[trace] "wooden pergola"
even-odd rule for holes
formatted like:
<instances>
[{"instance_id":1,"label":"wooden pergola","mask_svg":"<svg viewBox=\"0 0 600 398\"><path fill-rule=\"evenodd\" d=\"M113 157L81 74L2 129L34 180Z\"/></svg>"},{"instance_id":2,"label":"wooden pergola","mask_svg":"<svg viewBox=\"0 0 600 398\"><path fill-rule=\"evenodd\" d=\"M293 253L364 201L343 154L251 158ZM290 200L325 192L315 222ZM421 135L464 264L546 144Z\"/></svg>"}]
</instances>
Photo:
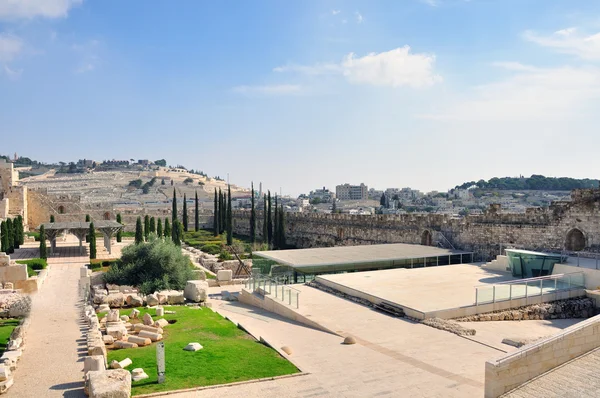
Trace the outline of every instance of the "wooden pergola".
<instances>
[{"instance_id":1,"label":"wooden pergola","mask_svg":"<svg viewBox=\"0 0 600 398\"><path fill-rule=\"evenodd\" d=\"M47 239L50 240L50 254L56 249L56 239L60 233L65 232L75 235L79 240L80 254L83 254L83 241L88 233L91 222L60 222L56 223L43 223ZM123 225L115 221L105 220L102 220L94 222L94 228L102 233L104 237L104 246L110 254L111 252L111 246L110 239L114 234L123 228Z\"/></svg>"}]
</instances>

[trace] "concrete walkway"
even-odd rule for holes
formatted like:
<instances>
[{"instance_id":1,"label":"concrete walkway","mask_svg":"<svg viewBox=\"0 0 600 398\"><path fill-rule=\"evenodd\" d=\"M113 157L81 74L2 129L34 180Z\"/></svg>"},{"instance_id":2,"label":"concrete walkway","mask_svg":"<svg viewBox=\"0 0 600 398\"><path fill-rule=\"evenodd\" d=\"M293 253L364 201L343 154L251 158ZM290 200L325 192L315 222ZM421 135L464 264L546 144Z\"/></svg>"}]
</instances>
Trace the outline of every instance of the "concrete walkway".
<instances>
[{"instance_id":1,"label":"concrete walkway","mask_svg":"<svg viewBox=\"0 0 600 398\"><path fill-rule=\"evenodd\" d=\"M83 358L87 353L85 335L84 337L85 325L80 322L80 302L78 292L79 268L90 260L86 257L67 257L70 251L62 248L61 253L65 256L49 258L49 272L41 291L34 295L30 326L26 336L26 341L22 357L15 374L15 383L7 393L7 397L84 397L83 388Z\"/></svg>"}]
</instances>

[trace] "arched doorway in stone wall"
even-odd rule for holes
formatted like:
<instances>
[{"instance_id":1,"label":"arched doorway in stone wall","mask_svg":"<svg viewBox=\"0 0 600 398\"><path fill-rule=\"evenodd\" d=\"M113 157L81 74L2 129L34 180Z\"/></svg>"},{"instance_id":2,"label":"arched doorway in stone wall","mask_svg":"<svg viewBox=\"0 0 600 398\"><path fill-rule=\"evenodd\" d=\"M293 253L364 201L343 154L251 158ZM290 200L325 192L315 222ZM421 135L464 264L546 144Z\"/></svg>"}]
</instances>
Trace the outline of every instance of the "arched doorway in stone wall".
<instances>
[{"instance_id":1,"label":"arched doorway in stone wall","mask_svg":"<svg viewBox=\"0 0 600 398\"><path fill-rule=\"evenodd\" d=\"M110 212L105 212L103 215L103 219L106 220L110 220Z\"/></svg>"},{"instance_id":2,"label":"arched doorway in stone wall","mask_svg":"<svg viewBox=\"0 0 600 398\"><path fill-rule=\"evenodd\" d=\"M421 238L421 245L430 246L434 245L433 244L433 241L431 232L428 230L426 230L422 233Z\"/></svg>"},{"instance_id":3,"label":"arched doorway in stone wall","mask_svg":"<svg viewBox=\"0 0 600 398\"><path fill-rule=\"evenodd\" d=\"M585 236L581 230L577 228L572 228L567 234L565 244L565 249L569 251L579 251L583 250L586 246L586 240Z\"/></svg>"},{"instance_id":4,"label":"arched doorway in stone wall","mask_svg":"<svg viewBox=\"0 0 600 398\"><path fill-rule=\"evenodd\" d=\"M65 212L65 207L61 205L60 205L57 210L59 214L64 214Z\"/></svg>"}]
</instances>

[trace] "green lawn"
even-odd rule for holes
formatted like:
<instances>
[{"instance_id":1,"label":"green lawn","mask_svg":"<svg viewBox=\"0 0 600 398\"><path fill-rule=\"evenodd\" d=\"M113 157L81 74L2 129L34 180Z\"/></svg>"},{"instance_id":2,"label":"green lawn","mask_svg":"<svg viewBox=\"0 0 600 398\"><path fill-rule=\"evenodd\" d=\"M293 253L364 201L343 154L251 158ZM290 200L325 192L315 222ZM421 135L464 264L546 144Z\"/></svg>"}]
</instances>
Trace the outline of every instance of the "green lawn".
<instances>
[{"instance_id":1,"label":"green lawn","mask_svg":"<svg viewBox=\"0 0 600 398\"><path fill-rule=\"evenodd\" d=\"M19 320L15 319L5 319L0 321L0 355L2 355L6 349L11 335L15 327L19 325Z\"/></svg>"},{"instance_id":2,"label":"green lawn","mask_svg":"<svg viewBox=\"0 0 600 398\"><path fill-rule=\"evenodd\" d=\"M218 314L207 308L195 309L190 307L176 306L164 308L176 311L176 314L165 314L165 319L178 321L164 328L164 335L166 366L166 383L157 384L156 365L156 343L146 347L110 351L108 355L109 361L129 358L134 362L127 370L140 367L149 375L149 379L133 382L132 395L213 385L297 373L298 369L274 350L256 341L252 337ZM187 352L182 349L190 342L199 342L205 348L195 352ZM142 315L147 312L154 316L155 309L138 308Z\"/></svg>"}]
</instances>

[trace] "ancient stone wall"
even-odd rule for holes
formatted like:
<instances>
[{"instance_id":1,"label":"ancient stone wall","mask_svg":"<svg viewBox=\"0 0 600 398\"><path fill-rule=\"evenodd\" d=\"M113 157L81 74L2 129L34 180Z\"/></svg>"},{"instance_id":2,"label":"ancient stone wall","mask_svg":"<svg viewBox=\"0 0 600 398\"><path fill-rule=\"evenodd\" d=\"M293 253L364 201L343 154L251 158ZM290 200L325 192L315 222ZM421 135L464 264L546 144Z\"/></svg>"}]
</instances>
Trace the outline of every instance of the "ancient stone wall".
<instances>
[{"instance_id":1,"label":"ancient stone wall","mask_svg":"<svg viewBox=\"0 0 600 398\"><path fill-rule=\"evenodd\" d=\"M572 201L556 202L547 208L532 208L523 213L502 213L499 205L493 205L482 215L473 215L460 218L448 215L432 214L379 215L373 216L336 214L286 213L286 241L298 247L316 247L384 243L439 244L443 246L476 252L483 261L493 258L508 244L532 250L578 250L573 245L582 244L585 250L594 250L600 248L600 190L577 190L572 193ZM248 235L250 211L234 211L234 233ZM262 235L262 211L257 213L257 237Z\"/></svg>"}]
</instances>

